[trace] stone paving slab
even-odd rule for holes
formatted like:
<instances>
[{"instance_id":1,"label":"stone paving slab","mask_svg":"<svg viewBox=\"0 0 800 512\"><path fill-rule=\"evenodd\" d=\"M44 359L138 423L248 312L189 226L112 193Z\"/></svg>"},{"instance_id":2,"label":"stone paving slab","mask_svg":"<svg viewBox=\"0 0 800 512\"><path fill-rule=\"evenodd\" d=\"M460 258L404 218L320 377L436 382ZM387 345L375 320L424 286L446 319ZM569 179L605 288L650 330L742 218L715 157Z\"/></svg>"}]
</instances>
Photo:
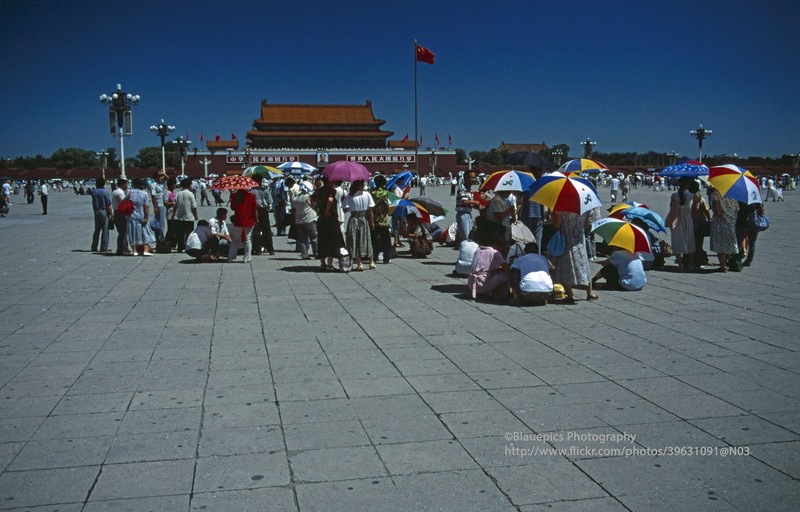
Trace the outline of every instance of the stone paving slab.
<instances>
[{"instance_id":1,"label":"stone paving slab","mask_svg":"<svg viewBox=\"0 0 800 512\"><path fill-rule=\"evenodd\" d=\"M755 262L742 273L676 272L674 265L648 275L648 287L635 294L598 289L600 301L569 306L518 307L466 300L464 278L450 276L457 251L437 247L429 259L414 260L401 253L391 264L358 274L318 273L316 261L301 261L288 240L276 236L277 256L255 256L251 264L197 264L178 253L147 258L106 256L87 251L93 224L88 199L67 192L51 194L51 216L38 216L35 205L16 204L1 224L0 258L0 510L65 511L341 511L476 510L509 511L794 510L800 498L800 347L796 306L800 293L798 273L786 271L785 255L799 252L795 226L800 196L787 192L786 202L766 205L773 226L760 236ZM630 197L666 214L670 194L634 189ZM450 206L449 188L427 187L431 196ZM214 208L202 207L202 217L212 217Z\"/></svg>"}]
</instances>

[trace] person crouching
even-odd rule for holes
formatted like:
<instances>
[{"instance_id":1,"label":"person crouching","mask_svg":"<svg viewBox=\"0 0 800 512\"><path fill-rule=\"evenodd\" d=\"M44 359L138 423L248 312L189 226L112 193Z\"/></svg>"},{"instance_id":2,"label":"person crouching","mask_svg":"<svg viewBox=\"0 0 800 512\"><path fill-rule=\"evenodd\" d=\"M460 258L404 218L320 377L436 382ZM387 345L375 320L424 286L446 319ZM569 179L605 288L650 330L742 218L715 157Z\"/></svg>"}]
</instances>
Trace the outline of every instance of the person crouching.
<instances>
[{"instance_id":1,"label":"person crouching","mask_svg":"<svg viewBox=\"0 0 800 512\"><path fill-rule=\"evenodd\" d=\"M510 270L509 279L511 287L512 297L511 305L518 306L523 302L543 304L552 299L553 295L553 282L550 274L554 267L548 259L539 253L539 248L537 242L529 242L524 249L524 255L514 260Z\"/></svg>"},{"instance_id":2,"label":"person crouching","mask_svg":"<svg viewBox=\"0 0 800 512\"><path fill-rule=\"evenodd\" d=\"M207 220L199 220L197 226L187 238L185 249L185 253L190 256L196 258L197 262L210 262L217 261L219 246L217 238L214 236Z\"/></svg>"}]
</instances>

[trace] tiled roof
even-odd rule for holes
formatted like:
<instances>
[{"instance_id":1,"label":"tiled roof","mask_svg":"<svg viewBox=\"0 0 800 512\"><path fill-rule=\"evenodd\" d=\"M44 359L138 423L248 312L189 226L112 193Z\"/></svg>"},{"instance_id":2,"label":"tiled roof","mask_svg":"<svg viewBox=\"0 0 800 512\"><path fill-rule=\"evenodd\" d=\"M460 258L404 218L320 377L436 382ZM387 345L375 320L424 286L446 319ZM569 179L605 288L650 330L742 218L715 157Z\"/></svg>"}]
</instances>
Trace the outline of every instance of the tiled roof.
<instances>
[{"instance_id":1,"label":"tiled roof","mask_svg":"<svg viewBox=\"0 0 800 512\"><path fill-rule=\"evenodd\" d=\"M366 138L371 137L384 138L392 135L393 132L374 130L343 131L335 130L318 130L293 131L275 130L252 130L247 132L249 138L255 137L260 138L297 137L326 138Z\"/></svg>"},{"instance_id":2,"label":"tiled roof","mask_svg":"<svg viewBox=\"0 0 800 512\"><path fill-rule=\"evenodd\" d=\"M272 124L281 124L294 125L311 124L318 125L323 124L382 125L385 121L374 118L371 102L367 101L364 105L306 105L284 104L268 104L266 100L262 100L261 109L261 117L255 123L264 122Z\"/></svg>"},{"instance_id":3,"label":"tiled roof","mask_svg":"<svg viewBox=\"0 0 800 512\"><path fill-rule=\"evenodd\" d=\"M501 151L504 150L508 151L511 153L518 152L522 152L529 151L534 153L538 153L542 151L547 151L549 148L544 142L540 143L507 143L504 141L496 148Z\"/></svg>"},{"instance_id":4,"label":"tiled roof","mask_svg":"<svg viewBox=\"0 0 800 512\"><path fill-rule=\"evenodd\" d=\"M211 150L230 149L238 149L239 145L238 139L236 140L218 140L220 141L212 140L208 140L206 143L207 149Z\"/></svg>"},{"instance_id":5,"label":"tiled roof","mask_svg":"<svg viewBox=\"0 0 800 512\"><path fill-rule=\"evenodd\" d=\"M405 141L399 140L392 140L388 141L388 145L390 148L394 148L413 149L417 146L414 140L409 139Z\"/></svg>"}]
</instances>

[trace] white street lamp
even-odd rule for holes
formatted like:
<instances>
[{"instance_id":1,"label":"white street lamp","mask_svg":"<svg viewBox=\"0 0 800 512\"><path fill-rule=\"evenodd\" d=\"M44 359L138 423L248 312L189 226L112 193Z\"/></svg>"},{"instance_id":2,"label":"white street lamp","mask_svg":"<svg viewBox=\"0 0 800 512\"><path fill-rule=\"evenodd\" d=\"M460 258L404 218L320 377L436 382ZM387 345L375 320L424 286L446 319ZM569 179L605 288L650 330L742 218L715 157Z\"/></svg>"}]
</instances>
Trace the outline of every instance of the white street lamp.
<instances>
[{"instance_id":1,"label":"white street lamp","mask_svg":"<svg viewBox=\"0 0 800 512\"><path fill-rule=\"evenodd\" d=\"M126 178L125 171L124 136L132 134L132 120L131 107L138 104L140 100L140 96L124 92L121 88L121 84L117 84L117 89L109 95L103 94L99 98L101 102L109 107L109 122L110 132L113 136L118 130L119 135L120 151L121 178Z\"/></svg>"},{"instance_id":2,"label":"white street lamp","mask_svg":"<svg viewBox=\"0 0 800 512\"><path fill-rule=\"evenodd\" d=\"M165 139L168 134L175 130L175 126L167 125L162 118L161 121L158 125L154 125L150 127L150 130L159 135L161 144L162 162L162 172L166 175L165 148Z\"/></svg>"}]
</instances>

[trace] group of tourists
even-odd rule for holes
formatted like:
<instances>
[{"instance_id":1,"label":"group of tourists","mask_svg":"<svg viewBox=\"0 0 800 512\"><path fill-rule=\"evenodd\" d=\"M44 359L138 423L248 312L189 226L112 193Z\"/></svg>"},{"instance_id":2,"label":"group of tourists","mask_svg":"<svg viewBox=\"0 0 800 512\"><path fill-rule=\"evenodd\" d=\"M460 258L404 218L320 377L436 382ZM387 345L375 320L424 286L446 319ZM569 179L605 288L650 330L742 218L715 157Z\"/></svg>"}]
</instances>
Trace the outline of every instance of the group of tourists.
<instances>
[{"instance_id":1,"label":"group of tourists","mask_svg":"<svg viewBox=\"0 0 800 512\"><path fill-rule=\"evenodd\" d=\"M755 256L759 232L766 229L764 207L763 203L746 204L724 196L712 185L706 181L708 200L700 194L700 181L683 176L678 182L678 190L671 196L669 213L665 221L671 232L671 248L679 268L685 271L694 271L709 263L707 255L703 248L704 237L710 237L710 249L716 253L719 261L719 271L740 270L742 266L750 266Z\"/></svg>"},{"instance_id":2,"label":"group of tourists","mask_svg":"<svg viewBox=\"0 0 800 512\"><path fill-rule=\"evenodd\" d=\"M38 192L42 208L42 214L47 215L48 200L49 194L49 188L47 183L44 179L39 181L33 180L28 180L24 186L24 191L26 196L27 204L33 204L34 200L34 195ZM0 196L0 217L5 217L10 212L11 202L11 195L16 192L11 180L9 179L3 182L1 187L2 193Z\"/></svg>"}]
</instances>

